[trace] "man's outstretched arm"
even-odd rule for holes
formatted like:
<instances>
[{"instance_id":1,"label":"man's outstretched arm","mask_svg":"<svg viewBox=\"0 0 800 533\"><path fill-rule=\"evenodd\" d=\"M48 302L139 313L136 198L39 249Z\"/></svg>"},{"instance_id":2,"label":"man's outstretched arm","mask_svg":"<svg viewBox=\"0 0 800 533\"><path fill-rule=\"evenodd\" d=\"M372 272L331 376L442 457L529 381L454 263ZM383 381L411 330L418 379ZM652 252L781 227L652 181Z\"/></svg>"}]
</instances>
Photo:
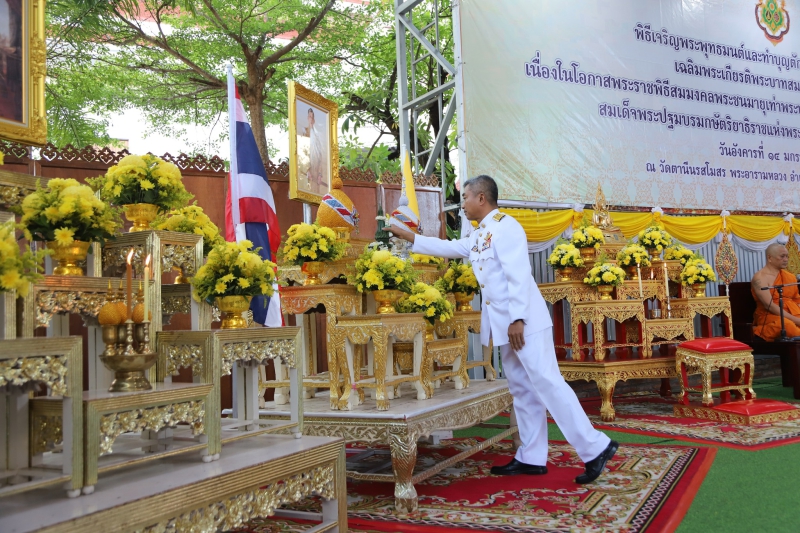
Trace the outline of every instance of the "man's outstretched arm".
<instances>
[{"instance_id":1,"label":"man's outstretched arm","mask_svg":"<svg viewBox=\"0 0 800 533\"><path fill-rule=\"evenodd\" d=\"M386 227L385 231L391 232L394 236L413 243L413 252L422 254L453 259L458 258L465 258L469 257L469 253L468 238L457 240L446 240L414 234L413 232L401 228L393 227Z\"/></svg>"}]
</instances>

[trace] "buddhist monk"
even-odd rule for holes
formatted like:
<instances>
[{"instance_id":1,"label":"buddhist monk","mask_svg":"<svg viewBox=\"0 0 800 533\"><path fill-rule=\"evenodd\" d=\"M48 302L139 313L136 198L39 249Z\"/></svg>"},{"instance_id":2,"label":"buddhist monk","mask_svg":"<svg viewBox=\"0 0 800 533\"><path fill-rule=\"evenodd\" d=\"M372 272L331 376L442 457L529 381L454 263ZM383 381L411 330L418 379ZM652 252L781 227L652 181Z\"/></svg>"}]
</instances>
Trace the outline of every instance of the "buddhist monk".
<instances>
[{"instance_id":1,"label":"buddhist monk","mask_svg":"<svg viewBox=\"0 0 800 533\"><path fill-rule=\"evenodd\" d=\"M766 250L766 258L767 264L753 276L751 283L751 291L757 303L753 324L753 331L755 335L767 341L774 341L780 336L781 326L779 304L779 295L777 289L762 290L762 287L793 283L797 283L797 277L786 269L788 263L789 255L786 247L773 242ZM784 322L787 336L791 338L800 336L800 292L797 285L783 288Z\"/></svg>"}]
</instances>

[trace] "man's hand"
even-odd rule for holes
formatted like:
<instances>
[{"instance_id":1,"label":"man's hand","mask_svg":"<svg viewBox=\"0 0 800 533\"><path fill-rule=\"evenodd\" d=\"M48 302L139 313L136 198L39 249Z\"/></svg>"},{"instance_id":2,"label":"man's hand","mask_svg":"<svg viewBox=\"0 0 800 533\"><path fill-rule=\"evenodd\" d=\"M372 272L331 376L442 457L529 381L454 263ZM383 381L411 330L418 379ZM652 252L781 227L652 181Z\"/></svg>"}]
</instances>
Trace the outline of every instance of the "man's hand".
<instances>
[{"instance_id":1,"label":"man's hand","mask_svg":"<svg viewBox=\"0 0 800 533\"><path fill-rule=\"evenodd\" d=\"M510 325L508 331L508 337L512 348L516 351L521 350L524 345L524 322L521 320L517 320Z\"/></svg>"},{"instance_id":2,"label":"man's hand","mask_svg":"<svg viewBox=\"0 0 800 533\"><path fill-rule=\"evenodd\" d=\"M400 228L393 226L385 226L384 230L391 233L396 237L400 238L409 242L414 243L415 238L415 234L413 232Z\"/></svg>"}]
</instances>

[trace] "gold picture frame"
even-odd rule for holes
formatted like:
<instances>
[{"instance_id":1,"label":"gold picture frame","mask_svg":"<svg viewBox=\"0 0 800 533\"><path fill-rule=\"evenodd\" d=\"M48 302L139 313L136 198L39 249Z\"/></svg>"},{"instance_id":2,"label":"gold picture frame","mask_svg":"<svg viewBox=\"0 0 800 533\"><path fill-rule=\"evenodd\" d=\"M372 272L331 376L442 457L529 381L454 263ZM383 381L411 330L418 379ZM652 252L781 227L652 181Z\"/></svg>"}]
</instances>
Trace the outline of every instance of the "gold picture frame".
<instances>
[{"instance_id":1,"label":"gold picture frame","mask_svg":"<svg viewBox=\"0 0 800 533\"><path fill-rule=\"evenodd\" d=\"M338 104L295 82L290 81L288 86L290 154L289 163L290 170L289 197L303 202L319 205L324 195L329 192L334 179L338 177L339 170L338 127Z\"/></svg>"},{"instance_id":2,"label":"gold picture frame","mask_svg":"<svg viewBox=\"0 0 800 533\"><path fill-rule=\"evenodd\" d=\"M47 139L47 131L45 97L46 52L45 35L45 0L6 0L8 24L0 27L0 139L20 142L30 145L43 146Z\"/></svg>"}]
</instances>

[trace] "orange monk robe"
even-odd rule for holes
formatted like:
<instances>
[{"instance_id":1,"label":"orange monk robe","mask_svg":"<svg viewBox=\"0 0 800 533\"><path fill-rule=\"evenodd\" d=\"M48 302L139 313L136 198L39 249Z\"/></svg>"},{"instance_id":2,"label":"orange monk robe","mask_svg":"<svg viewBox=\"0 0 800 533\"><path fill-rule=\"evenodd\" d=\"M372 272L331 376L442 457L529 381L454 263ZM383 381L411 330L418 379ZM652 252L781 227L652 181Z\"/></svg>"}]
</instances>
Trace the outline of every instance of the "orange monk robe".
<instances>
[{"instance_id":1,"label":"orange monk robe","mask_svg":"<svg viewBox=\"0 0 800 533\"><path fill-rule=\"evenodd\" d=\"M753 322L753 333L767 341L774 341L779 337L781 329L780 316L767 311L755 295L755 291L751 287L751 292L757 304ZM800 318L800 293L797 286L788 286L783 289L784 317L784 323L787 335L789 338L800 336L800 327L785 317L790 314ZM774 285L796 283L797 279L795 275L782 269L772 284ZM774 305L772 309L778 311L779 296L777 290L770 290Z\"/></svg>"}]
</instances>

